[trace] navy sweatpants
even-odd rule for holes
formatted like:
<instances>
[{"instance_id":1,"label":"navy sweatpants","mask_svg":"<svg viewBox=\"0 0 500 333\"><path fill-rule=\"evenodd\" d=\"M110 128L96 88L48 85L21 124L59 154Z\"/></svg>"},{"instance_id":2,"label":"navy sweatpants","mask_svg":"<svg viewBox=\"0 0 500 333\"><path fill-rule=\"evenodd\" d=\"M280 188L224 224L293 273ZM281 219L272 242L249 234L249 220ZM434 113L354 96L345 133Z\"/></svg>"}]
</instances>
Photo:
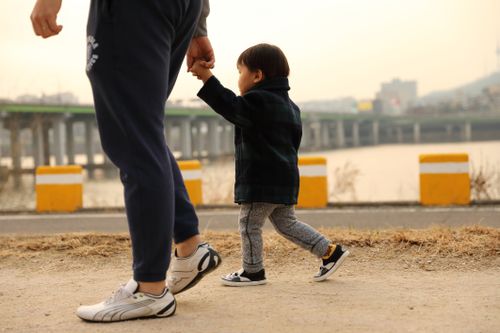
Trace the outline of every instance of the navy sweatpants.
<instances>
[{"instance_id":1,"label":"navy sweatpants","mask_svg":"<svg viewBox=\"0 0 500 333\"><path fill-rule=\"evenodd\" d=\"M195 29L201 9L201 0L91 0L87 31L87 73L91 83L98 125L103 149L120 171L120 177L124 187L124 198L132 244L134 280L147 282L164 280L171 256L172 235L177 243L198 234L198 220L185 188L179 168L165 141L164 132L164 113L165 103L173 87Z\"/></svg>"}]
</instances>

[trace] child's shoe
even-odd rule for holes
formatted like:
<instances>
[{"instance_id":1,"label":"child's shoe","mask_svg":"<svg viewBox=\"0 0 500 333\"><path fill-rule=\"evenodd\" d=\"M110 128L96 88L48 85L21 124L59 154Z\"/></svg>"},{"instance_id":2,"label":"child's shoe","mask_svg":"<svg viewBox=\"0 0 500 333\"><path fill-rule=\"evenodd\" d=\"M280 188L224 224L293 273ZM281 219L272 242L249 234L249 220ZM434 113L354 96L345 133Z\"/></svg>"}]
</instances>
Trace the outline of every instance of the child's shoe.
<instances>
[{"instance_id":1,"label":"child's shoe","mask_svg":"<svg viewBox=\"0 0 500 333\"><path fill-rule=\"evenodd\" d=\"M222 277L221 278L222 283L227 286L252 286L266 284L267 282L265 275L265 270L263 269L258 272L254 273L250 273L246 272L242 269L227 275Z\"/></svg>"},{"instance_id":2,"label":"child's shoe","mask_svg":"<svg viewBox=\"0 0 500 333\"><path fill-rule=\"evenodd\" d=\"M350 254L348 250L344 250L341 245L337 244L334 249L329 256L322 258L322 265L318 273L313 277L314 281L318 282L322 281L326 279L335 272L349 254Z\"/></svg>"}]
</instances>

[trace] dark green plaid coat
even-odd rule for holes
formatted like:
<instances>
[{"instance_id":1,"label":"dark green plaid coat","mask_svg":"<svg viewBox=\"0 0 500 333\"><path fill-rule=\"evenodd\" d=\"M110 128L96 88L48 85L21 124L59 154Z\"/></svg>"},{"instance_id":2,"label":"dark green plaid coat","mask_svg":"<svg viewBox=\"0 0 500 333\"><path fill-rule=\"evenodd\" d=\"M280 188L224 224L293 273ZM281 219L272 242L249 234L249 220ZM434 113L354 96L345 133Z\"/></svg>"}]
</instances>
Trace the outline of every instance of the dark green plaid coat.
<instances>
[{"instance_id":1,"label":"dark green plaid coat","mask_svg":"<svg viewBox=\"0 0 500 333\"><path fill-rule=\"evenodd\" d=\"M262 202L284 204L296 204L299 190L298 153L302 132L299 108L291 101L288 95L289 86L288 79L283 77L267 79L257 85L242 96L235 95L231 90L224 88L216 77L211 77L204 85L198 94L213 110L235 125L235 155L236 165L235 202L239 203L248 202Z\"/></svg>"}]
</instances>

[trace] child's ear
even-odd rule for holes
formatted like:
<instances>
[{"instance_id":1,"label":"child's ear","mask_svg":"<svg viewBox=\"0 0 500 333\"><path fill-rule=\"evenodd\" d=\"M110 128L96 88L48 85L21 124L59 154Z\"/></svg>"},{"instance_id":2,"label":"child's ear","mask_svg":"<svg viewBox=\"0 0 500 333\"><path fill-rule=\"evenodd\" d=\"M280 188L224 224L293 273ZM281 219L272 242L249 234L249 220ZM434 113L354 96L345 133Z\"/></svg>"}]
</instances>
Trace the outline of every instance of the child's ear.
<instances>
[{"instance_id":1,"label":"child's ear","mask_svg":"<svg viewBox=\"0 0 500 333\"><path fill-rule=\"evenodd\" d=\"M261 82L263 79L264 81L264 75L262 71L262 70L259 69L254 72L254 77L253 81L255 84Z\"/></svg>"}]
</instances>

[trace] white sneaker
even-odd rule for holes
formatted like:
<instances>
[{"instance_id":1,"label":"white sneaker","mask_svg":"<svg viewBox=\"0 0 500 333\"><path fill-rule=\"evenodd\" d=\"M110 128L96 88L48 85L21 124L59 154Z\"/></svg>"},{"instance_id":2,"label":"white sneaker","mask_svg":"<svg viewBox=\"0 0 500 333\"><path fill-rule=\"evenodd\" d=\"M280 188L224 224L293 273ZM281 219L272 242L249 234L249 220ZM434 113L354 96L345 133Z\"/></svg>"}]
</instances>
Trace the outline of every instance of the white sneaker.
<instances>
[{"instance_id":1,"label":"white sneaker","mask_svg":"<svg viewBox=\"0 0 500 333\"><path fill-rule=\"evenodd\" d=\"M168 287L173 294L176 294L189 289L196 285L204 276L217 268L221 262L221 259L218 253L207 243L203 243L198 245L197 249L191 256L183 258L176 257L178 253L174 252L167 280Z\"/></svg>"},{"instance_id":2,"label":"white sneaker","mask_svg":"<svg viewBox=\"0 0 500 333\"><path fill-rule=\"evenodd\" d=\"M171 292L166 287L163 294L159 296L152 295L145 293L137 292L138 284L135 280L131 279L127 284L119 288L113 295L103 302L94 305L86 306L80 306L76 311L77 316L84 320L96 322L110 322L141 318L154 317L167 317L173 315L176 309L176 302Z\"/></svg>"}]
</instances>

